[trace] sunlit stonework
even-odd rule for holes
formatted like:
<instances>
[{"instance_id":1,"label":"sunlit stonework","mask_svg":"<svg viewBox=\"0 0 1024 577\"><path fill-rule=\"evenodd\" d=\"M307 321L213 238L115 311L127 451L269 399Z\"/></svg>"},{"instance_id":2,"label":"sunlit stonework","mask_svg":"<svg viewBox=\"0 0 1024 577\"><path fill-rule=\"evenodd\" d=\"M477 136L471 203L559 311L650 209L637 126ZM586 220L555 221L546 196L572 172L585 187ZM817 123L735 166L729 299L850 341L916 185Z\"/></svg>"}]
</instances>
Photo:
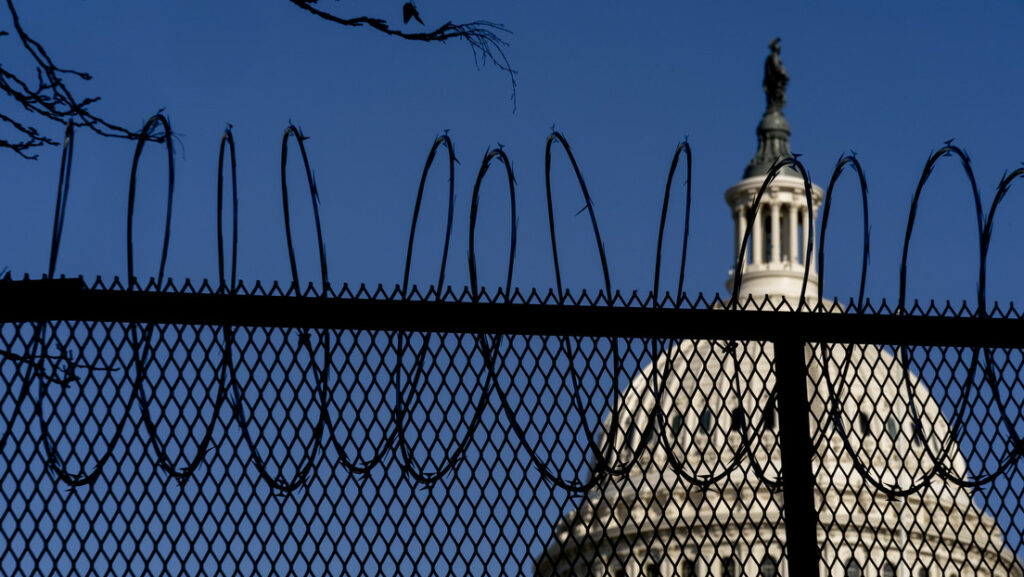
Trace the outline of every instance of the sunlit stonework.
<instances>
[{"instance_id":1,"label":"sunlit stonework","mask_svg":"<svg viewBox=\"0 0 1024 577\"><path fill-rule=\"evenodd\" d=\"M698 479L723 473L742 445L742 422L764 425L760 434L750 434L753 453L727 476L703 492L674 472L661 441L646 449L636 446L637 432L645 426L655 403L653 368L635 378L623 399L617 457L624 460L641 450L641 458L628 474L594 490L565 518L536 568L537 575L719 576L742 575L791 575L781 554L786 540L785 523L780 517L782 495L761 482L750 461L761 464L765 478L776 479L780 469L775 411L766 408L767 390L775 386L771 371L772 344L741 344L734 358L723 342L686 342L660 359L656 371L666 374L662 404L676 462ZM926 386L911 374L910 381L923 430L915 431L907 402L890 402L904 386L902 367L890 353L872 346L849 349L836 345L828 352L808 347L811 362L812 436L819 441L815 466L818 488L815 499L820 515L818 534L823 564L831 575L894 575L919 577L944 575L1021 576L1020 567L995 524L972 503L970 492L935 477L921 493L893 501L864 482L824 407L830 393L821 369L825 365L843 403L839 420L851 441L851 448L877 479L888 485L909 486L935 465L929 454L944 455L941 441L949 430ZM965 462L953 446L943 460L953 463L956 474L964 474Z\"/></svg>"}]
</instances>

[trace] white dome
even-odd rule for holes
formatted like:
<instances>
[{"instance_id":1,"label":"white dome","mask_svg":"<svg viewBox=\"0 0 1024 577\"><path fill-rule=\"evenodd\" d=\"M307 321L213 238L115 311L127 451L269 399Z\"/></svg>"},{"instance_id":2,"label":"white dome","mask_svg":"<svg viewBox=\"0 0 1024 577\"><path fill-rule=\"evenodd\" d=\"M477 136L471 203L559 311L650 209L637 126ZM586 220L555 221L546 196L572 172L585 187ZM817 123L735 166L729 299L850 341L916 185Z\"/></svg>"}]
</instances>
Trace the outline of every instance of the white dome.
<instances>
[{"instance_id":1,"label":"white dome","mask_svg":"<svg viewBox=\"0 0 1024 577\"><path fill-rule=\"evenodd\" d=\"M536 565L538 575L607 574L643 575L655 568L658 575L685 574L691 561L698 574L725 575L722 563L736 563L737 574L755 575L766 554L780 561L786 537L781 511L782 497L760 481L751 459L761 465L767 478L776 479L781 468L775 427L766 427L751 439L752 455L704 492L674 472L661 439L640 448L638 441L660 398L674 457L689 475L702 479L720 477L743 444L740 422L757 429L774 418L765 407L774 384L772 343L743 342L731 354L725 341L685 341L659 357L656 376L651 365L634 378L621 398L615 456L620 466L639 456L627 476L616 478L595 490L558 527L552 545ZM860 461L884 484L907 487L934 467L925 443L936 456L949 427L926 387L912 374L908 376L923 430L917 435L908 407L903 369L892 354L877 347L833 345L830 351L808 346L812 438L818 441L814 466L817 478L816 504L820 512L819 540L825 565L837 574L851 556L862 566L881 568L886 561L905 572L957 570L966 575L1021 575L1020 566L992 520L975 507L968 492L935 476L924 490L894 502L864 482L825 409L829 391L822 367L840 392L841 422ZM964 458L954 449L945 461L959 476L965 473Z\"/></svg>"}]
</instances>

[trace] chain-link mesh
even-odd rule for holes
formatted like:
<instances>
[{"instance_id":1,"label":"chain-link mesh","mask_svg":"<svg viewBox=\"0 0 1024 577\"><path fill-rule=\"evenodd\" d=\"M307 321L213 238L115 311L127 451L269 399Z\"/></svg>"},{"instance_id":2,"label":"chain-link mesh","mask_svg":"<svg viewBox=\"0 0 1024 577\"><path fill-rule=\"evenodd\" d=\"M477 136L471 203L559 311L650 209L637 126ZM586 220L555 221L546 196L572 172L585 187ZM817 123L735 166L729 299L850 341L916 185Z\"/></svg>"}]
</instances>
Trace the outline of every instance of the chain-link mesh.
<instances>
[{"instance_id":1,"label":"chain-link mesh","mask_svg":"<svg viewBox=\"0 0 1024 577\"><path fill-rule=\"evenodd\" d=\"M916 577L947 575L1021 575L1020 549L1024 516L1020 503L1024 487L1019 461L1021 445L1022 349L992 349L939 346L892 347L881 345L818 344L808 347L809 372L816 427L819 533L823 546L822 563L830 575L912 575Z\"/></svg>"},{"instance_id":2,"label":"chain-link mesh","mask_svg":"<svg viewBox=\"0 0 1024 577\"><path fill-rule=\"evenodd\" d=\"M336 294L283 297L281 290L255 288L225 299L272 295L304 303L343 301L397 305L438 300L463 305L460 315L490 315L525 304L545 325L507 333L452 331L459 318L427 331L413 309L406 329L394 329L396 315L345 329L346 319L263 323L273 311L255 308L248 322L138 322L128 312L0 322L0 452L0 570L1 574L208 574L765 576L814 574L879 576L1020 575L1024 513L1020 464L1023 349L934 344L935 334L920 334L921 347L878 333L872 345L850 336L803 343L814 509L809 528L820 559L786 557L800 521L782 496L803 470L783 467L788 412L782 408L776 358L779 334L793 337L794 321L826 323L859 316L900 321L884 304L860 316L835 306L796 318L785 301L761 302L759 311L726 311L722 302L657 302L607 296L407 294L341 290ZM702 310L711 324L659 327L677 338L557 326L569 309L599 318L671 318L675 311ZM155 296L154 317L175 316L175 295L216 292L206 286L128 291L116 283L91 289L108 297ZM907 319L929 314L953 323L967 310L913 310Z\"/></svg>"}]
</instances>

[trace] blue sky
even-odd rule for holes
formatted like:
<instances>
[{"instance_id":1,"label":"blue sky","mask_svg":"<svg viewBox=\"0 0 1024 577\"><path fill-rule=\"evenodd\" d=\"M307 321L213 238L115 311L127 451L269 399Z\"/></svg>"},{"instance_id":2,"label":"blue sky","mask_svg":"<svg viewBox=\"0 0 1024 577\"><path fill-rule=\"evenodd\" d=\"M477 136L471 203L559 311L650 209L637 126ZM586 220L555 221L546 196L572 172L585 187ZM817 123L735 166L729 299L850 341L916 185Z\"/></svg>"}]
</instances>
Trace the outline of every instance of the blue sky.
<instances>
[{"instance_id":1,"label":"blue sky","mask_svg":"<svg viewBox=\"0 0 1024 577\"><path fill-rule=\"evenodd\" d=\"M555 3L420 2L427 25L484 18L510 28L508 55L518 72L518 107L513 109L508 78L490 65L477 71L468 45L421 45L320 22L280 0L158 3L121 0L45 0L19 5L23 22L61 65L89 71L95 79L79 86L79 94L103 97L93 110L116 122L139 128L149 115L164 108L178 135L176 201L168 272L175 277L215 277L214 198L218 138L226 123L233 124L238 144L241 204L239 276L247 280L288 280L280 202L279 142L289 120L304 129L320 192L332 283L398 283L418 177L433 138L448 129L459 158L451 283L465 285L468 209L473 180L486 149L501 144L512 159L518 180L520 243L515 285L545 287L554 285L543 200L543 144L553 124L568 136L594 198L616 289L650 290L661 196L674 146L687 136L694 150L693 248L686 283L687 291L722 291L731 253L731 222L721 194L740 177L756 146L754 130L763 108L762 65L771 37L780 36L791 79L786 114L793 128L793 147L823 187L839 154L854 149L866 169L870 185L873 253L869 275L869 295L895 298L899 257L911 196L928 153L952 137L971 154L986 207L1001 173L1024 160L1021 61L1024 39L1014 25L1024 16L1023 2L802 3L662 2L635 8L619 2ZM80 134L60 272L109 276L125 273L124 223L132 144ZM910 289L913 297L973 300L978 255L966 181L953 162L942 164L926 192L913 245ZM44 271L60 151L52 147L35 162L0 156L6 179L0 223L5 266L16 273ZM556 211L570 288L599 287L596 255L578 192L564 157L555 160ZM855 294L859 257L859 210L852 178L840 192L828 247L831 264L825 292L845 298ZM496 286L508 228L502 180L493 173L484 186L480 243L484 282ZM155 273L163 158L154 146L143 159L143 204L140 217L140 275ZM1014 264L1014 217L1024 206L1012 196L998 220L990 283L993 298L1012 299L1021 278ZM433 172L425 223L417 254L439 255L445 170ZM364 12L399 20L400 2L319 2L342 14ZM315 279L311 224L300 224L301 276ZM413 280L429 283L438 258L418 260ZM297 223L309 223L308 199L298 197ZM301 166L293 164L289 178L294 190L302 192Z\"/></svg>"}]
</instances>

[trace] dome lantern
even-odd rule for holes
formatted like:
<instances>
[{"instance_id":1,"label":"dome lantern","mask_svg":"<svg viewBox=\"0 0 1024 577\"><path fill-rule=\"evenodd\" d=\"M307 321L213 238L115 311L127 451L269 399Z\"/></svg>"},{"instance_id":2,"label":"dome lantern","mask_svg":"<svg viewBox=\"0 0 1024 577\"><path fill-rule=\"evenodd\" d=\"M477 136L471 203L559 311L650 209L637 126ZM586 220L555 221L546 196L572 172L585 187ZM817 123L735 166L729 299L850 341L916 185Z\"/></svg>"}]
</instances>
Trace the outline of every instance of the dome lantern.
<instances>
[{"instance_id":1,"label":"dome lantern","mask_svg":"<svg viewBox=\"0 0 1024 577\"><path fill-rule=\"evenodd\" d=\"M812 205L808 211L803 179L793 168L785 166L766 189L756 215L751 214L753 202L772 166L777 160L791 156L789 141L791 129L782 112L789 76L780 59L780 44L778 37L770 43L771 53L766 60L763 86L766 97L766 109L757 128L758 148L754 157L747 166L742 180L724 194L734 219L735 259L739 260L739 254L747 227L752 227L745 256L740 297L753 297L758 300L765 296L800 297L805 261L811 263L806 295L810 298L817 293L817 276L813 265L814 254L804 254L823 196L821 188L812 184ZM732 270L726 284L729 290L734 291Z\"/></svg>"}]
</instances>

